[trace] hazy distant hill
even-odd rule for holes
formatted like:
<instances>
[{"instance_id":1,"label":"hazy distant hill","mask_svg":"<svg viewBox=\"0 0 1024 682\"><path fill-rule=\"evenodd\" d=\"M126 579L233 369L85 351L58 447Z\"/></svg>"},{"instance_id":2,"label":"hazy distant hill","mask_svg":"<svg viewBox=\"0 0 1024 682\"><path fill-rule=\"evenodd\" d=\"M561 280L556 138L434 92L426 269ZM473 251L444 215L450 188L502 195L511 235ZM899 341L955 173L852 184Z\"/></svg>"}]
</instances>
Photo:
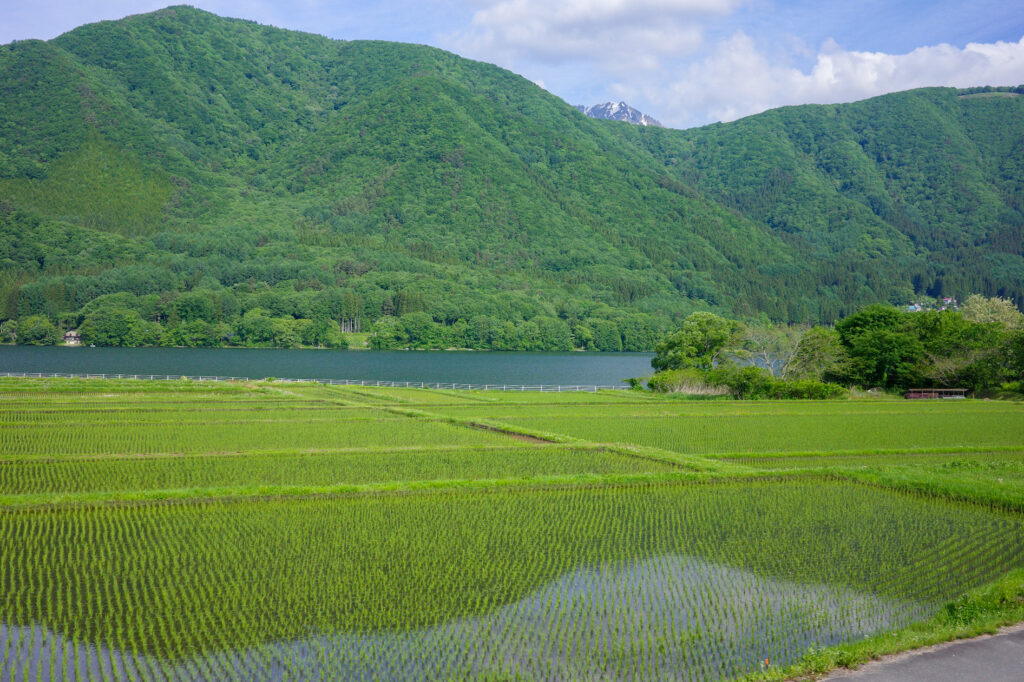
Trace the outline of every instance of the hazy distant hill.
<instances>
[{"instance_id":1,"label":"hazy distant hill","mask_svg":"<svg viewBox=\"0 0 1024 682\"><path fill-rule=\"evenodd\" d=\"M539 328L616 329L626 348L648 347L659 332L695 308L784 320L831 320L873 300L905 301L916 292L1001 294L1023 301L1024 98L961 96L949 89L915 91L844 106L786 108L729 124L684 131L593 121L516 74L432 48L383 42L342 42L177 7L117 21L84 26L49 42L19 41L0 50L0 319L43 313L72 325L87 302L112 293L156 294L160 305L139 310L165 322L184 292L200 292L219 307L205 318L227 322L256 307L278 316L360 318L364 328L383 315L422 314L444 324L513 325L522 340Z\"/></svg>"}]
</instances>

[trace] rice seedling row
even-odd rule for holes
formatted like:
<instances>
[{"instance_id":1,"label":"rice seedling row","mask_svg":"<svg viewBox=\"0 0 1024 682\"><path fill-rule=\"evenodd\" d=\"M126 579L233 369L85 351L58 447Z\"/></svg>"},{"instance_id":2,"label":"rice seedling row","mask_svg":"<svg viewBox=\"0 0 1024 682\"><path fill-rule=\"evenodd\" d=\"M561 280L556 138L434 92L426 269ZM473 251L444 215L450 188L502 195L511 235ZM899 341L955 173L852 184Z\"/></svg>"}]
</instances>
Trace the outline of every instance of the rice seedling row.
<instances>
[{"instance_id":1,"label":"rice seedling row","mask_svg":"<svg viewBox=\"0 0 1024 682\"><path fill-rule=\"evenodd\" d=\"M651 401L647 395L626 391L600 391L595 393L572 391L560 392L512 391L493 390L483 391L472 391L437 389L362 387L356 386L308 385L297 390L303 395L337 396L377 404L429 405L445 408L471 408L481 406L520 406L551 405L555 406L588 405L643 404Z\"/></svg>"},{"instance_id":2,"label":"rice seedling row","mask_svg":"<svg viewBox=\"0 0 1024 682\"><path fill-rule=\"evenodd\" d=\"M185 679L318 678L366 680L482 677L489 674L544 680L625 679L710 680L747 673L766 657L779 664L794 660L811 645L824 645L907 624L932 613L950 598L1024 563L1024 529L1019 518L972 505L941 502L847 483L799 480L768 483L728 483L478 494L433 494L343 499L116 508L86 508L0 513L0 623L0 661L31 679Z\"/></svg>"},{"instance_id":3,"label":"rice seedling row","mask_svg":"<svg viewBox=\"0 0 1024 682\"><path fill-rule=\"evenodd\" d=\"M62 454L173 453L230 452L273 449L327 449L413 445L426 443L456 446L505 442L512 446L516 441L500 433L466 428L443 423L390 416L384 419L267 422L253 421L240 423L140 424L125 426L107 423L65 426L60 428L40 427L6 428L0 430L0 458L9 459L37 456L53 457Z\"/></svg>"},{"instance_id":4,"label":"rice seedling row","mask_svg":"<svg viewBox=\"0 0 1024 682\"><path fill-rule=\"evenodd\" d=\"M820 451L903 448L910 442L919 448L966 447L1014 447L1024 443L1024 419L999 413L976 412L965 414L954 420L943 414L920 413L899 415L887 414L808 415L628 418L619 419L579 417L561 419L545 417L517 418L500 417L503 421L541 431L562 434L600 443L632 443L685 453L710 454L751 452Z\"/></svg>"},{"instance_id":5,"label":"rice seedling row","mask_svg":"<svg viewBox=\"0 0 1024 682\"><path fill-rule=\"evenodd\" d=\"M937 468L958 472L977 470L999 471L1015 478L1024 479L1024 473L1018 473L1024 466L1024 450L1013 450L1004 451L950 452L931 452L888 454L884 453L866 454L833 454L792 456L778 455L763 457L728 457L727 461L763 469L779 469L848 466L905 466Z\"/></svg>"},{"instance_id":6,"label":"rice seedling row","mask_svg":"<svg viewBox=\"0 0 1024 682\"><path fill-rule=\"evenodd\" d=\"M507 478L585 474L650 473L679 470L678 466L650 459L634 457L598 449L584 449L553 446L510 448L437 449L424 451L289 453L251 453L241 456L216 456L104 458L8 461L0 463L0 495L177 489L243 486L315 486L431 480Z\"/></svg>"},{"instance_id":7,"label":"rice seedling row","mask_svg":"<svg viewBox=\"0 0 1024 682\"><path fill-rule=\"evenodd\" d=\"M111 392L132 393L160 393L180 395L189 393L232 394L266 392L268 388L251 382L235 381L190 381L131 379L54 378L24 378L0 377L0 395L9 393L20 394L45 393L51 391L73 392L78 394Z\"/></svg>"},{"instance_id":8,"label":"rice seedling row","mask_svg":"<svg viewBox=\"0 0 1024 682\"><path fill-rule=\"evenodd\" d=\"M0 680L501 679L566 680L716 680L750 673L766 658L781 666L808 650L926 619L950 599L1024 565L1024 459L1024 407L1011 403L866 401L778 403L698 402L620 391L583 394L428 391L281 383L215 384L98 380L0 380L0 596ZM493 424L578 439L572 446L529 442L472 425ZM787 466L828 474L786 473Z\"/></svg>"},{"instance_id":9,"label":"rice seedling row","mask_svg":"<svg viewBox=\"0 0 1024 682\"><path fill-rule=\"evenodd\" d=\"M793 401L783 402L761 401L704 401L654 400L649 399L645 402L622 402L587 405L571 403L531 404L498 403L491 405L453 405L439 406L431 410L440 414L469 417L484 416L495 418L531 418L538 417L575 419L580 417L639 418L682 417L709 417L726 418L793 416L900 415L955 415L958 419L963 415L983 414L990 415L999 414L1009 418L1024 418L1024 403L969 401L863 401Z\"/></svg>"},{"instance_id":10,"label":"rice seedling row","mask_svg":"<svg viewBox=\"0 0 1024 682\"><path fill-rule=\"evenodd\" d=\"M163 401L146 404L134 402L128 405L66 404L56 404L29 406L19 403L20 407L16 410L8 404L0 404L0 415L6 420L30 419L34 415L45 415L40 418L49 418L48 415L105 414L113 414L143 412L164 412L187 413L199 408L205 411L239 411L254 412L282 410L323 409L328 407L339 409L367 409L363 406L357 407L337 405L328 406L319 401L253 401L236 400L232 401L209 401L197 406L194 402L176 404L172 401Z\"/></svg>"},{"instance_id":11,"label":"rice seedling row","mask_svg":"<svg viewBox=\"0 0 1024 682\"><path fill-rule=\"evenodd\" d=\"M335 411L285 411L279 412L219 411L214 410L199 412L129 412L117 414L90 414L84 413L4 422L0 420L0 429L35 431L48 429L105 426L128 428L168 425L180 425L188 428L205 424L292 423L298 424L328 421L346 422L388 420L396 419L394 415L351 414Z\"/></svg>"}]
</instances>

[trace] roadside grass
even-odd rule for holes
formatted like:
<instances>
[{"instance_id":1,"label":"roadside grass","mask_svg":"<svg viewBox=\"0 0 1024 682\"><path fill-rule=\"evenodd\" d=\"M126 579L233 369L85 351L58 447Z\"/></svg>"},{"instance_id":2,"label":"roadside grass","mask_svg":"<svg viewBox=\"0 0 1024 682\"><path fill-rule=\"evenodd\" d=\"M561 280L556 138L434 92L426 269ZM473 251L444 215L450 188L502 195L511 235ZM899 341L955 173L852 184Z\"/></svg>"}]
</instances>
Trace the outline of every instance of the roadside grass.
<instances>
[{"instance_id":1,"label":"roadside grass","mask_svg":"<svg viewBox=\"0 0 1024 682\"><path fill-rule=\"evenodd\" d=\"M951 641L995 633L1002 627L1024 622L1024 570L1016 569L993 582L970 591L962 596L945 604L933 617L898 630L882 632L861 640L823 648L812 648L796 664L755 672L740 679L749 682L815 679L838 668L855 669L866 663L884 656Z\"/></svg>"}]
</instances>

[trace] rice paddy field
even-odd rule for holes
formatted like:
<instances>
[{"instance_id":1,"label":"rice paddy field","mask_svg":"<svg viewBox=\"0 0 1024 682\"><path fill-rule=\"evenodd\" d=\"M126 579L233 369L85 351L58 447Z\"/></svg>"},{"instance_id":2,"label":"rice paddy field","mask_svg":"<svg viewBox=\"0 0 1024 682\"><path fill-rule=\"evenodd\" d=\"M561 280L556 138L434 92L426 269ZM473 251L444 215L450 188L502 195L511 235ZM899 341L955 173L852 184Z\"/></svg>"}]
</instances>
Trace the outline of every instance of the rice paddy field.
<instances>
[{"instance_id":1,"label":"rice paddy field","mask_svg":"<svg viewBox=\"0 0 1024 682\"><path fill-rule=\"evenodd\" d=\"M894 636L955 610L964 596L1024 570L1024 405L1012 402L875 400L815 402L689 401L627 391L555 394L379 389L284 382L227 383L82 379L0 379L0 680L717 680L776 675L823 650Z\"/></svg>"}]
</instances>

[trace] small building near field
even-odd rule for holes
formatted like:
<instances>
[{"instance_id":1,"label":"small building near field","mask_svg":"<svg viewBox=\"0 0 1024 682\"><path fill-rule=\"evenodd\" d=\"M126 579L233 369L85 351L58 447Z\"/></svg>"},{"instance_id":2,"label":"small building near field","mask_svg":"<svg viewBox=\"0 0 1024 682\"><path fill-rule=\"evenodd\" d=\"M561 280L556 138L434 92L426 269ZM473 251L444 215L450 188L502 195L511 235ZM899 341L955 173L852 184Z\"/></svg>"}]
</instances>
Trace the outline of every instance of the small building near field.
<instances>
[{"instance_id":1,"label":"small building near field","mask_svg":"<svg viewBox=\"0 0 1024 682\"><path fill-rule=\"evenodd\" d=\"M968 389L964 388L913 388L906 391L903 396L907 399L965 399Z\"/></svg>"},{"instance_id":2,"label":"small building near field","mask_svg":"<svg viewBox=\"0 0 1024 682\"><path fill-rule=\"evenodd\" d=\"M81 345L81 334L76 330L68 330L64 335L63 339L65 345L70 346L76 346Z\"/></svg>"}]
</instances>

